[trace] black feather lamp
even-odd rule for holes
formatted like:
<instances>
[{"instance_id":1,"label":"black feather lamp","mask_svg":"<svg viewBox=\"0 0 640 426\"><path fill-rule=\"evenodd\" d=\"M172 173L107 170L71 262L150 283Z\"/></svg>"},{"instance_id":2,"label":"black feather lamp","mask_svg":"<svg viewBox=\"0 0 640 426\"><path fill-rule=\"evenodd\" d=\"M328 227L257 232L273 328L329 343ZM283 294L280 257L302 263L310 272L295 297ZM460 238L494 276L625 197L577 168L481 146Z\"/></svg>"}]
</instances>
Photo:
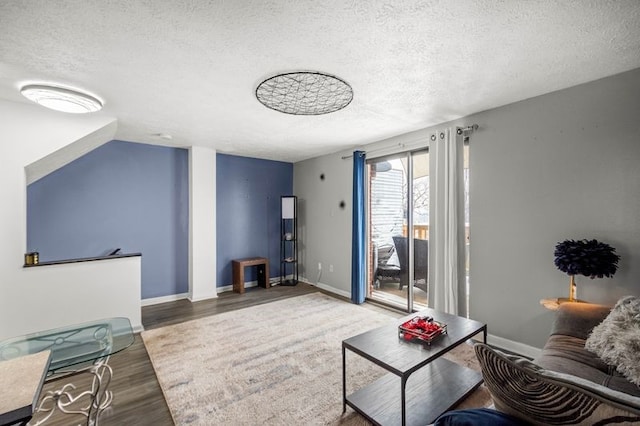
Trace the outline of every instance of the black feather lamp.
<instances>
[{"instance_id":1,"label":"black feather lamp","mask_svg":"<svg viewBox=\"0 0 640 426\"><path fill-rule=\"evenodd\" d=\"M570 275L570 284L569 301L577 301L576 290L575 275L583 275L592 278L596 277L600 278L613 276L617 270L617 264L620 258L615 252L616 249L605 243L594 240L585 240L566 240L556 245L554 254L555 258L554 262L556 267L560 270Z\"/></svg>"}]
</instances>

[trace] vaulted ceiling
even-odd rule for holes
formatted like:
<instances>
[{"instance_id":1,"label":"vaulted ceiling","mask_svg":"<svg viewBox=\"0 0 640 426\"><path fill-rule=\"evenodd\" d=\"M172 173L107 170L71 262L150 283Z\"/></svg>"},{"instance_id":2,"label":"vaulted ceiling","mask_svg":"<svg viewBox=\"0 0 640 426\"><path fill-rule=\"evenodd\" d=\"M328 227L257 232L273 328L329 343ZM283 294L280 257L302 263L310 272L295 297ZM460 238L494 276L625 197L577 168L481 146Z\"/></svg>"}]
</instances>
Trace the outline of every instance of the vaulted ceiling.
<instances>
[{"instance_id":1,"label":"vaulted ceiling","mask_svg":"<svg viewBox=\"0 0 640 426\"><path fill-rule=\"evenodd\" d=\"M59 83L89 90L105 101L104 109L97 113L118 118L117 139L178 146L202 145L216 148L219 152L293 162L391 137L470 114L640 67L640 2L636 0L562 1L533 0L387 1L333 0L208 1L104 0L51 1L47 0L3 0L0 4L0 99L28 103L18 92L23 84L35 82ZM345 109L325 115L301 116L278 113L256 101L256 85L274 74L299 70L321 71L340 77L352 86L354 99Z\"/></svg>"}]
</instances>

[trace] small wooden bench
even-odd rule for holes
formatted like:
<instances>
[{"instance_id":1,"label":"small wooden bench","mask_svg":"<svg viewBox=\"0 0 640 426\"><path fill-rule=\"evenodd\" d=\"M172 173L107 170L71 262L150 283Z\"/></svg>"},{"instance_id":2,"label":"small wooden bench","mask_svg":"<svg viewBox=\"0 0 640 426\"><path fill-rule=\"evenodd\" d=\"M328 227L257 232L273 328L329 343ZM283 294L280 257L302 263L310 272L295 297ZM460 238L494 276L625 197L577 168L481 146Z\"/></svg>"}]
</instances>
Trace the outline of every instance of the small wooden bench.
<instances>
[{"instance_id":1,"label":"small wooden bench","mask_svg":"<svg viewBox=\"0 0 640 426\"><path fill-rule=\"evenodd\" d=\"M233 291L237 293L244 293L245 291L244 287L245 279L245 267L250 266L257 266L257 279L259 287L270 288L269 275L269 262L267 258L259 257L254 257L252 258L248 258L232 260L233 287Z\"/></svg>"}]
</instances>

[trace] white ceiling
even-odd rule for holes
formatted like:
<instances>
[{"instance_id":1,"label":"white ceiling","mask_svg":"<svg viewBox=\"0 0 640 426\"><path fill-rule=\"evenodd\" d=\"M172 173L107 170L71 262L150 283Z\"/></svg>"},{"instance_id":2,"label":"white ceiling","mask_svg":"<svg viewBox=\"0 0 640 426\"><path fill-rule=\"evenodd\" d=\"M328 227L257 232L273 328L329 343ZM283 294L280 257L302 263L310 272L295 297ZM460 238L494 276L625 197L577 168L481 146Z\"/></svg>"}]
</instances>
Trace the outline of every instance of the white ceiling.
<instances>
[{"instance_id":1,"label":"white ceiling","mask_svg":"<svg viewBox=\"0 0 640 426\"><path fill-rule=\"evenodd\" d=\"M70 85L91 91L106 101L102 114L118 118L118 140L167 144L158 134L171 134L174 146L207 145L225 153L292 162L372 142L531 97L640 67L640 1L636 0L523 0L465 1L267 0L170 1L100 0L53 1L47 0L3 0L0 4L0 99L25 103L17 89L26 82L44 81ZM354 101L341 111L321 116L293 116L269 110L255 99L255 87L268 76L295 70L321 71L338 76L353 86Z\"/></svg>"}]
</instances>

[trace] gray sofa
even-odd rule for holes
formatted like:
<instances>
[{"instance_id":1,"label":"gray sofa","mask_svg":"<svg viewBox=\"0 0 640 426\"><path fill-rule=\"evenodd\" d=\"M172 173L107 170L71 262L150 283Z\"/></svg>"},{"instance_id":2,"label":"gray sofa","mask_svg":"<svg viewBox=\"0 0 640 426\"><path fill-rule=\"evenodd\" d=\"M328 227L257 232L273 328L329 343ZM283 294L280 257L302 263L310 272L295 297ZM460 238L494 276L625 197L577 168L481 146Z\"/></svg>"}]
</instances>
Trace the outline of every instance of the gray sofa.
<instances>
[{"instance_id":1,"label":"gray sofa","mask_svg":"<svg viewBox=\"0 0 640 426\"><path fill-rule=\"evenodd\" d=\"M553 328L540 356L533 361L501 352L483 344L476 344L475 351L481 365L485 383L493 398L496 410L518 417L528 423L540 425L602 424L640 424L640 387L632 383L616 371L615 367L607 365L595 355L584 348L585 342L592 329L608 315L610 308L602 306L583 303L563 303L558 310Z\"/></svg>"}]
</instances>

